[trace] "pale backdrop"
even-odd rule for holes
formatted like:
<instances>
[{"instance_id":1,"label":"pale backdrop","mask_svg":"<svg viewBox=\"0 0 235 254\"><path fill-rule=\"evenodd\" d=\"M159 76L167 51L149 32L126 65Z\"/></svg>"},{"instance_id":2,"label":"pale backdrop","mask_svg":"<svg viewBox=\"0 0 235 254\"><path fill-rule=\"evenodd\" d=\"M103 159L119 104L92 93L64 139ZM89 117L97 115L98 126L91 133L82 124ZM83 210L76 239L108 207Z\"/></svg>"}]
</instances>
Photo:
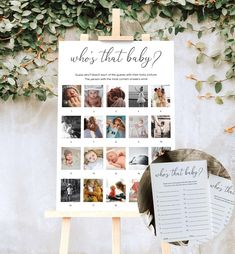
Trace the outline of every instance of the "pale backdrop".
<instances>
[{"instance_id":1,"label":"pale backdrop","mask_svg":"<svg viewBox=\"0 0 235 254\"><path fill-rule=\"evenodd\" d=\"M56 159L57 101L55 97L44 103L23 99L13 102L0 102L0 124L1 128L0 137L1 144L0 149L1 158L0 163L0 254L49 254L58 253L60 234L60 219L44 219L44 210L55 208L56 184ZM233 102L227 102L220 107L212 101L199 100L193 82L186 80L185 76L192 73L200 77L206 78L214 72L208 65L199 66L195 64L194 58L195 54L193 50L188 48L186 44L187 40L197 41L196 35L185 33L175 38L175 92L176 114L176 148L195 148L204 150L219 159L230 172L235 172L235 134L228 135L223 132L224 128L235 124L235 108ZM111 219L94 219L74 219L72 223L70 247L70 254L111 254ZM122 219L122 254L161 254L159 242L144 225L143 220L139 219ZM201 254L235 254L235 220L234 215L230 224L223 233L211 242L201 247ZM212 50L220 46L220 41L215 37L209 35L202 39L210 45ZM139 28L130 24L122 27L124 34ZM191 253L187 250L182 250L174 247L171 254ZM219 78L223 78L223 67L215 71ZM68 39L76 39L72 31L66 35ZM146 25L149 31L153 29L156 24ZM232 83L227 83L226 87L232 86Z\"/></svg>"}]
</instances>

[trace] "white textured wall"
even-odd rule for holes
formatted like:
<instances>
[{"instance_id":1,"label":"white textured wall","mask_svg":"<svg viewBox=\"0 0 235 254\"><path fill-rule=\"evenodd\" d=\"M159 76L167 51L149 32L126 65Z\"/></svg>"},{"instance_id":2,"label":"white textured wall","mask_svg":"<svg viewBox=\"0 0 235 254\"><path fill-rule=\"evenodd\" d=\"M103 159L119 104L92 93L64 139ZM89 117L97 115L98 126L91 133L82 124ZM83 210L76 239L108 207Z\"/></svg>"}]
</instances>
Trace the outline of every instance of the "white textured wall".
<instances>
[{"instance_id":1,"label":"white textured wall","mask_svg":"<svg viewBox=\"0 0 235 254\"><path fill-rule=\"evenodd\" d=\"M51 99L44 103L23 99L15 102L0 102L0 153L1 157L0 166L0 254L37 254L42 253L49 254L58 253L60 234L60 219L44 219L44 210L55 208L56 184L56 139L57 103L56 99ZM197 95L193 83L185 79L185 75L192 73L205 78L215 72L207 67L207 65L197 66L194 62L192 55L194 51L186 47L186 41L190 39L197 41L195 36L186 33L177 37L175 41L175 88L176 110L176 142L177 148L184 147L201 149L216 157L231 171L235 169L231 159L235 151L235 134L229 135L224 134L223 129L235 123L235 109L233 102L227 102L220 107L211 101L202 101L197 99ZM83 254L111 254L111 219L93 219L74 219L72 223L70 247L70 253ZM144 225L141 219L122 219L122 254L160 254L160 244ZM227 229L213 241L201 247L201 254L235 254L235 226L235 219L233 218ZM204 39L213 46L217 39L210 36ZM172 253L189 253L189 251L173 248ZM223 74L222 68L216 71L218 76ZM229 83L225 86L233 86Z\"/></svg>"}]
</instances>

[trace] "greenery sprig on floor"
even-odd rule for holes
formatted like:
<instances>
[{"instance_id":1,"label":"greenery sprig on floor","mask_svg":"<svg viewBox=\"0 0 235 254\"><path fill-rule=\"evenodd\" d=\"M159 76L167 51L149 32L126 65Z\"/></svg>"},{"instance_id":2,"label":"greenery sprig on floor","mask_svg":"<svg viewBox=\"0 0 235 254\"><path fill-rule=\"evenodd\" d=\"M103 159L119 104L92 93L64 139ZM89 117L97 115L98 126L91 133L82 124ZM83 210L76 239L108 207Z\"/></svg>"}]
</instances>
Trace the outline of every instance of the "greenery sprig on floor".
<instances>
[{"instance_id":1,"label":"greenery sprig on floor","mask_svg":"<svg viewBox=\"0 0 235 254\"><path fill-rule=\"evenodd\" d=\"M221 37L224 43L223 49L219 49L209 56L206 52L206 45L200 42L195 43L189 42L190 46L195 49L198 53L196 60L196 64L202 64L205 58L210 58L215 69L225 62L228 66L224 79L217 80L214 74L207 78L189 78L195 82L196 88L200 94L203 85L208 84L213 85L215 89L215 94L199 95L202 98L214 98L218 104L222 104L225 97L235 100L235 89L228 94L224 95L220 95L224 82L235 78L235 43L234 39L235 19L235 8L233 0L174 0L141 1L117 0L113 1L103 0L49 0L2 0L0 3L0 98L5 101L10 98L14 99L20 96L36 96L39 100L44 101L50 96L55 95L55 88L56 84L49 84L45 74L48 65L57 60L56 55L58 40L63 38L67 29L77 27L78 34L85 33L100 35L108 35L111 31L111 16L112 8L121 8L124 19L138 21L143 28L146 23L154 19L161 17L167 21L165 27L155 31L151 36L162 40L166 40L171 37L188 30L197 33L199 40L205 33L218 33ZM204 21L209 21L212 25L209 27L202 26L197 30L190 21L192 15L196 15L199 25ZM35 73L43 73L35 78ZM138 33L134 36L138 39Z\"/></svg>"}]
</instances>

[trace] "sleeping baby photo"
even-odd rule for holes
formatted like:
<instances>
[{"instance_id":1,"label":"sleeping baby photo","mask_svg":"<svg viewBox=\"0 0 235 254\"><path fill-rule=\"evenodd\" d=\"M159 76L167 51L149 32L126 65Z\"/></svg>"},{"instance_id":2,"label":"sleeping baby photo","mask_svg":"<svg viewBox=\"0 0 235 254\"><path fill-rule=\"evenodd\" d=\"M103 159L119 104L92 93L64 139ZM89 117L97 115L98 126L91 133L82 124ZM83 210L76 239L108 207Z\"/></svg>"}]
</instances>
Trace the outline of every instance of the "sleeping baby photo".
<instances>
[{"instance_id":1,"label":"sleeping baby photo","mask_svg":"<svg viewBox=\"0 0 235 254\"><path fill-rule=\"evenodd\" d=\"M129 169L132 170L145 170L149 162L148 151L148 147L130 147L129 150Z\"/></svg>"},{"instance_id":2,"label":"sleeping baby photo","mask_svg":"<svg viewBox=\"0 0 235 254\"><path fill-rule=\"evenodd\" d=\"M117 147L107 148L106 153L106 168L109 170L113 170L111 169L118 170L126 169L126 155L125 148Z\"/></svg>"},{"instance_id":3,"label":"sleeping baby photo","mask_svg":"<svg viewBox=\"0 0 235 254\"><path fill-rule=\"evenodd\" d=\"M98 147L92 148L85 147L84 150L84 170L103 170L103 148Z\"/></svg>"}]
</instances>

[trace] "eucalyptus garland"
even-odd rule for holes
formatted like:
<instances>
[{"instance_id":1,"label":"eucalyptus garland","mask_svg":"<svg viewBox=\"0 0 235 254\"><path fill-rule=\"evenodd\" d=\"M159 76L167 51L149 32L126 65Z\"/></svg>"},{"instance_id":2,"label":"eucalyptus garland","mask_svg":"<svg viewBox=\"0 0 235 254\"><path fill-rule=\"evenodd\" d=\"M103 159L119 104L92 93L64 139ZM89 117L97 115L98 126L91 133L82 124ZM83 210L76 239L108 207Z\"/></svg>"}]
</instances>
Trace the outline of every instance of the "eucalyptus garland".
<instances>
[{"instance_id":1,"label":"eucalyptus garland","mask_svg":"<svg viewBox=\"0 0 235 254\"><path fill-rule=\"evenodd\" d=\"M201 42L188 41L188 45L197 51L196 64L202 64L206 58L210 59L215 69L225 63L228 67L223 79L217 79L215 73L206 78L196 77L192 74L187 77L194 82L200 98L214 98L218 104L222 104L225 98L235 100L235 87L225 94L221 94L223 85L227 81L235 78L235 43L234 39L235 19L235 8L233 0L178 0L136 1L120 0L111 1L105 0L11 0L1 0L0 5L0 96L2 100L14 99L20 96L28 97L33 96L42 101L55 94L55 84L49 82L45 74L48 66L57 60L57 48L58 40L64 38L66 29L77 28L77 34L86 33L100 35L109 35L111 31L111 18L112 8L120 8L122 12L122 18L134 22L138 22L143 29L148 22L162 18L167 21L165 26L153 32L150 37L167 40L187 30L197 33L199 41L205 33L218 33L223 40L223 47L210 54L207 54L206 45ZM203 24L198 30L190 21L192 16L196 16L199 25L204 21L210 21L211 26L206 28ZM214 93L208 93L201 95L202 88L206 83L214 87ZM139 39L139 34L135 33L135 39Z\"/></svg>"}]
</instances>

